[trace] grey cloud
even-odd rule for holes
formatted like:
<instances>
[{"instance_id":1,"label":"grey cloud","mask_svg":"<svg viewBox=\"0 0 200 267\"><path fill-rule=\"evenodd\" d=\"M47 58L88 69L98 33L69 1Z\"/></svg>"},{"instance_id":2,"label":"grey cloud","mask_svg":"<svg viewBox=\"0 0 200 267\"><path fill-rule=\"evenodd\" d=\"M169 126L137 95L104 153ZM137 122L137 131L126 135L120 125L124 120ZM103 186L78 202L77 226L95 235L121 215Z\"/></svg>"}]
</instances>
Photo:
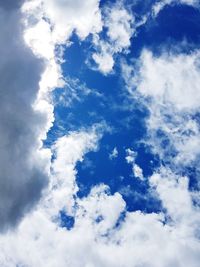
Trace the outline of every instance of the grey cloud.
<instances>
[{"instance_id":1,"label":"grey cloud","mask_svg":"<svg viewBox=\"0 0 200 267\"><path fill-rule=\"evenodd\" d=\"M22 4L24 1L25 0L0 0L0 7L5 8L3 9L8 9L19 8Z\"/></svg>"},{"instance_id":2,"label":"grey cloud","mask_svg":"<svg viewBox=\"0 0 200 267\"><path fill-rule=\"evenodd\" d=\"M40 197L42 191L48 181L48 177L45 171L45 162L38 151L39 146L38 135L47 119L39 113L33 110L32 105L37 96L40 78L43 68L43 62L35 58L30 49L25 46L22 36L20 22L20 15L17 10L10 12L0 9L0 24L4 25L0 31L0 53L1 57L0 66L0 231L6 230L12 226L16 225L26 212L31 209Z\"/></svg>"}]
</instances>

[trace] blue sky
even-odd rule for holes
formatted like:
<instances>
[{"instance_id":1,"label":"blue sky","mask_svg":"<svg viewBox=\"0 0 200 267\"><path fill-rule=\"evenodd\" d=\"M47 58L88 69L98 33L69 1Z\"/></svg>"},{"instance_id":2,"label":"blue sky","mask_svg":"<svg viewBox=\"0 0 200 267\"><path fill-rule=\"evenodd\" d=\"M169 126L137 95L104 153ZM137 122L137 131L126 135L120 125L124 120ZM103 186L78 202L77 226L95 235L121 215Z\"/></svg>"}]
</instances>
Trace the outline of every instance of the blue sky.
<instances>
[{"instance_id":1,"label":"blue sky","mask_svg":"<svg viewBox=\"0 0 200 267\"><path fill-rule=\"evenodd\" d=\"M72 0L21 0L14 4L9 1L0 3L0 20L3 26L0 47L2 58L0 65L1 110L0 153L0 202L0 266L7 267L25 266L32 267L63 267L67 266L78 267L198 267L200 259L199 229L200 223L199 165L200 153L200 122L199 118L200 98L200 4L198 0L134 0L90 0L84 1Z\"/></svg>"},{"instance_id":2,"label":"blue sky","mask_svg":"<svg viewBox=\"0 0 200 267\"><path fill-rule=\"evenodd\" d=\"M126 148L132 148L137 154L136 162L143 170L145 177L151 176L153 172L161 163L157 155L152 153L150 147L144 143L147 133L145 122L148 117L148 109L128 94L121 75L120 60L130 60L137 59L143 49L149 49L158 56L162 51L163 47L168 46L176 45L184 40L190 41L196 50L198 47L200 27L198 21L200 17L199 11L190 6L184 5L166 6L159 14L156 18L149 18L148 22L140 27L137 31L137 35L131 38L131 44L127 55L116 55L116 64L113 73L106 75L91 69L86 63L88 57L93 49L90 36L82 43L75 35L71 37L72 45L65 50L64 57L66 62L62 64L63 73L69 78L76 81L73 89L80 95L80 99L74 99L67 107L64 101L59 102L59 98L62 93L67 102L72 96L67 92L68 88L60 89L56 89L54 94L56 105L55 109L56 119L54 125L49 132L49 139L47 138L47 143L52 138L56 138L56 132L61 124L64 129L64 134L69 131L76 131L82 127L87 127L103 121L109 125L112 129L106 133L100 141L99 148L97 151L88 153L83 161L78 164L78 169L77 182L80 188L78 194L82 197L87 196L93 186L102 183L109 185L111 192L122 192L122 195L126 202L128 211L139 210L148 212L157 211L159 208L159 202L151 196L147 199L143 196L148 194L148 180L144 183L134 178L132 171L131 165L126 163ZM91 89L91 93L87 95L81 95L81 86ZM141 2L137 5L132 7L133 12L138 9L138 17L142 12ZM118 152L118 156L111 160L109 156L115 147ZM183 47L185 53L191 52L191 46L187 45ZM109 2L103 1L101 6L108 5ZM129 192L123 192L124 187L129 188ZM106 35L104 30L101 35ZM134 197L135 192L138 198ZM150 9L151 2L148 6Z\"/></svg>"}]
</instances>

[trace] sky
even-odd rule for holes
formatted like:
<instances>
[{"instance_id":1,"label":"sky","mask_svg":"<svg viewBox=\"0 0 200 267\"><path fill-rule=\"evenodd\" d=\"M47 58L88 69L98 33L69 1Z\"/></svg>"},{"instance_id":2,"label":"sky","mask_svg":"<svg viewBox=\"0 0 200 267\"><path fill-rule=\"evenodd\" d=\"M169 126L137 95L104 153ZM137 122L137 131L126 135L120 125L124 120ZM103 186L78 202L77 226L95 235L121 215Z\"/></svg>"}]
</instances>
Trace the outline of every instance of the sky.
<instances>
[{"instance_id":1,"label":"sky","mask_svg":"<svg viewBox=\"0 0 200 267\"><path fill-rule=\"evenodd\" d=\"M200 257L200 112L200 0L4 0L0 0L0 132L0 267L199 267Z\"/></svg>"}]
</instances>

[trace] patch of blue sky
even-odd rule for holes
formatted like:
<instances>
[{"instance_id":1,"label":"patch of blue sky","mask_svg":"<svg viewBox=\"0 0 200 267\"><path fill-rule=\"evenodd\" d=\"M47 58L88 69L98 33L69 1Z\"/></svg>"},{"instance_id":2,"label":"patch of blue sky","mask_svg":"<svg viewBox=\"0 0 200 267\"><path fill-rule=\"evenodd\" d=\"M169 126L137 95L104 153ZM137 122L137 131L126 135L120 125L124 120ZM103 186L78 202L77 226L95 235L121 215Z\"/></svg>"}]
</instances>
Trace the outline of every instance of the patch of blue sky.
<instances>
[{"instance_id":1,"label":"patch of blue sky","mask_svg":"<svg viewBox=\"0 0 200 267\"><path fill-rule=\"evenodd\" d=\"M143 168L144 176L150 175L158 162L145 145L139 142L145 135L146 130L145 125L145 119L148 115L147 110L131 100L125 91L121 79L117 73L106 77L99 73L83 67L83 60L77 63L80 60L76 53L81 54L81 46L75 37L74 43L66 52L66 56L67 60L63 67L64 72L73 79L77 78L89 88L100 94L92 93L85 96L84 94L80 96L81 100L75 100L71 105L67 106L63 103L59 101L55 108L55 121L54 126L49 133L49 139L55 138L57 133L65 134L71 131L77 131L82 128L104 121L112 128L111 132L105 134L100 142L99 149L97 152L91 152L87 154L83 162L79 163L77 167L78 171L77 180L80 189L78 194L79 198L88 195L92 187L98 184L104 183L110 186L111 193L120 192L126 201L128 210L135 210L139 209L152 211L150 210L159 208L153 202L153 198L148 193L148 184L140 181L133 176L132 166L128 165L125 159L126 155L125 149L130 148L139 153L136 162ZM109 155L116 146L119 155L114 159L110 160ZM57 89L54 93L55 102L62 92L67 89ZM69 59L68 54L72 57L75 55L75 60ZM75 62L73 68L69 62ZM77 87L77 93L81 93ZM149 196L149 201L145 196Z\"/></svg>"},{"instance_id":2,"label":"patch of blue sky","mask_svg":"<svg viewBox=\"0 0 200 267\"><path fill-rule=\"evenodd\" d=\"M148 115L148 111L139 103L129 97L124 87L120 74L119 61L123 57L127 60L134 58L138 58L143 48L149 48L155 53L159 53L165 47L188 40L192 46L186 44L180 48L189 54L190 49L196 48L199 44L200 23L200 15L199 11L187 6L168 6L161 11L157 18L150 18L147 24L145 24L138 29L138 34L132 38L130 53L125 56L115 58L116 64L114 73L105 77L100 73L89 68L86 62L90 53L93 49L89 38L84 42L80 42L74 34L72 40L73 44L65 50L65 57L66 61L63 65L63 71L65 75L71 79L81 81L76 86L80 99L75 99L69 106L59 101L55 108L55 121L54 125L48 134L46 145L50 144L56 140L58 136L66 134L70 131L77 131L84 127L86 128L96 123L104 121L112 128L111 132L105 134L100 142L99 151L88 153L83 161L76 166L78 170L77 181L79 188L78 196L81 197L87 196L93 186L102 183L109 185L111 193L120 192L125 200L127 205L127 210L140 210L148 212L157 211L161 208L159 201L153 195L146 180L142 181L134 177L131 165L127 164L125 159L126 155L125 149L129 148L133 149L137 154L136 162L143 170L144 177L150 176L160 163L158 157L150 152L150 148L142 142L146 135L145 121ZM61 94L70 99L70 95L63 92L69 88L54 90L54 100L58 99ZM93 93L85 94L77 88L84 84L85 88L89 88ZM111 160L109 156L115 147L118 152L117 157ZM163 146L168 146L168 142L166 138L163 139ZM148 5L152 5L153 1L148 1L146 9L150 9ZM139 1L137 6L133 6L132 9L140 9ZM141 15L145 13L145 6L141 11ZM103 5L107 1L101 1Z\"/></svg>"},{"instance_id":3,"label":"patch of blue sky","mask_svg":"<svg viewBox=\"0 0 200 267\"><path fill-rule=\"evenodd\" d=\"M143 49L150 49L155 55L159 55L165 49L177 49L177 52L183 52L188 53L194 49L199 48L200 40L200 12L199 10L187 5L169 5L162 9L156 18L150 16L145 24L138 28L136 37L133 37L131 51L129 55L129 59L138 57Z\"/></svg>"},{"instance_id":4,"label":"patch of blue sky","mask_svg":"<svg viewBox=\"0 0 200 267\"><path fill-rule=\"evenodd\" d=\"M59 218L61 223L61 227L68 229L66 230L71 230L74 226L75 220L73 216L67 215L64 211L60 211L60 218Z\"/></svg>"}]
</instances>

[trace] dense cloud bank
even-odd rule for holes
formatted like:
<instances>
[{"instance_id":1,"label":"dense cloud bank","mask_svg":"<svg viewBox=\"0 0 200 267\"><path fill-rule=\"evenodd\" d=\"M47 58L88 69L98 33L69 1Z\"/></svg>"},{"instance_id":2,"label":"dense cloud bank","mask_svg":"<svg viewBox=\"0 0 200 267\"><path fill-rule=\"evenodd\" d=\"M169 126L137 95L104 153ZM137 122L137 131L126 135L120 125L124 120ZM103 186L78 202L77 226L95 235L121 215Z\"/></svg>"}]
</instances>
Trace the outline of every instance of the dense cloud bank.
<instances>
[{"instance_id":1,"label":"dense cloud bank","mask_svg":"<svg viewBox=\"0 0 200 267\"><path fill-rule=\"evenodd\" d=\"M48 173L46 169L46 165L48 160L45 154L45 151L41 149L41 142L39 138L40 133L46 118L41 112L34 110L33 104L36 99L39 89L39 82L41 77L41 73L44 69L43 62L35 57L30 48L27 47L23 39L23 31L21 23L21 15L19 9L15 9L17 2L12 5L13 2L2 1L0 11L1 30L0 47L1 60L0 65L0 90L1 94L0 115L0 120L1 124L0 129L1 148L0 149L0 167L1 171L0 176L0 225L1 231L16 223L40 198L42 190L48 183Z\"/></svg>"}]
</instances>

